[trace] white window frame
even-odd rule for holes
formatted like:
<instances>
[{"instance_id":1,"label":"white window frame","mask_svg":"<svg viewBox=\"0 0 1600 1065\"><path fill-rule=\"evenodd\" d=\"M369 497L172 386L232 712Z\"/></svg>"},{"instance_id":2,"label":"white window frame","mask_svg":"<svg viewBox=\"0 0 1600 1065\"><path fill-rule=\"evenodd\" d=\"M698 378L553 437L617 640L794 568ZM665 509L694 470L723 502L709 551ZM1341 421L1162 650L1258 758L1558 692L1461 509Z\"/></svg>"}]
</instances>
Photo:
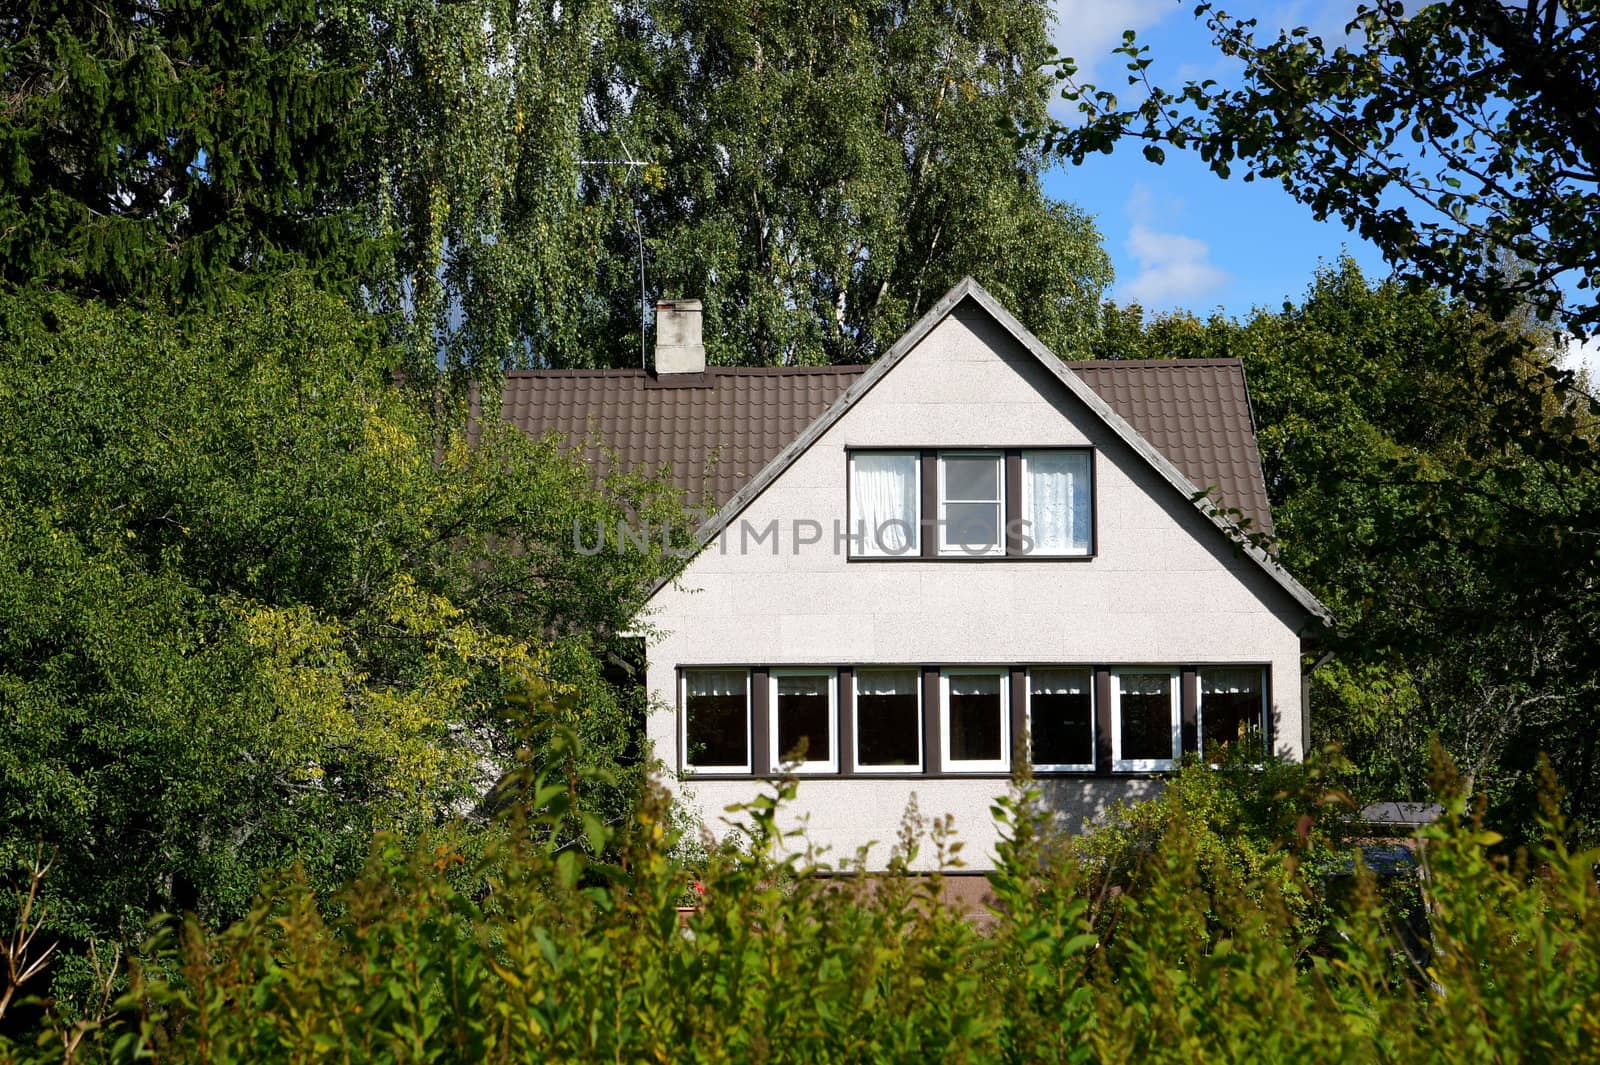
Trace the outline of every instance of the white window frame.
<instances>
[{"instance_id":1,"label":"white window frame","mask_svg":"<svg viewBox=\"0 0 1600 1065\"><path fill-rule=\"evenodd\" d=\"M1010 670L1004 667L949 667L940 670L940 728L941 764L944 771L953 773L976 772L1009 772L1011 767L1010 702ZM951 730L950 725L950 678L959 676L992 676L998 679L1001 749L1000 758L992 760L982 759L953 760L950 751Z\"/></svg>"},{"instance_id":2,"label":"white window frame","mask_svg":"<svg viewBox=\"0 0 1600 1065\"><path fill-rule=\"evenodd\" d=\"M939 451L937 455L937 488L938 550L941 557L981 558L1005 555L1008 535L1006 509L1006 466L1004 450L980 449ZM946 463L947 458L992 458L997 469L996 529L998 542L985 551L973 551L958 543L952 543L949 538L950 529L947 516ZM957 500L956 503L987 503L983 500Z\"/></svg>"},{"instance_id":3,"label":"white window frame","mask_svg":"<svg viewBox=\"0 0 1600 1065\"><path fill-rule=\"evenodd\" d=\"M833 773L838 772L837 670L826 668L785 667L769 669L768 735L769 739L769 764L776 772L780 766L784 752L779 749L779 678L784 677L824 677L827 683L827 721L829 757L824 760L809 758L791 769L798 774Z\"/></svg>"},{"instance_id":4,"label":"white window frame","mask_svg":"<svg viewBox=\"0 0 1600 1065\"><path fill-rule=\"evenodd\" d=\"M1159 666L1131 667L1111 670L1112 768L1114 772L1161 772L1175 769L1182 753L1181 673L1179 669ZM1170 677L1172 755L1171 759L1123 759L1122 754L1121 703L1121 678L1123 674L1163 674Z\"/></svg>"},{"instance_id":5,"label":"white window frame","mask_svg":"<svg viewBox=\"0 0 1600 1065\"><path fill-rule=\"evenodd\" d=\"M752 771L753 715L751 669L736 667L683 667L679 673L679 707L678 738L680 755L684 774L698 776L724 776L749 775ZM742 766L717 766L699 767L690 762L687 738L687 725L689 714L687 685L688 675L695 672L743 672L745 677L746 722L745 751L745 760Z\"/></svg>"},{"instance_id":6,"label":"white window frame","mask_svg":"<svg viewBox=\"0 0 1600 1065\"><path fill-rule=\"evenodd\" d=\"M1262 753L1265 758L1270 733L1268 725L1270 718L1267 667L1263 665L1235 665L1223 663L1196 666L1197 711L1196 742L1202 760L1208 757L1205 747L1204 712L1205 700L1205 687L1202 676L1208 669L1256 672L1261 704L1260 726L1262 731ZM1262 763L1252 763L1259 767ZM1215 767L1218 763L1208 763Z\"/></svg>"},{"instance_id":7,"label":"white window frame","mask_svg":"<svg viewBox=\"0 0 1600 1065\"><path fill-rule=\"evenodd\" d=\"M846 520L848 559L920 558L923 517L922 512L922 469L921 452L916 450L865 447L847 449L847 492L848 500ZM853 488L855 481L855 463L858 455L911 457L914 474L914 503L910 534L910 545L899 553L876 549L877 541L876 530L862 529L861 538L857 540L856 510L857 502Z\"/></svg>"},{"instance_id":8,"label":"white window frame","mask_svg":"<svg viewBox=\"0 0 1600 1065\"><path fill-rule=\"evenodd\" d=\"M852 675L852 727L853 731L852 772L870 774L913 775L924 773L923 680L921 666L867 666L854 668ZM916 700L916 712L915 716L917 761L912 765L882 765L862 762L860 758L860 729L861 717L859 703L861 690L860 677L863 672L911 672L913 679L913 690Z\"/></svg>"},{"instance_id":9,"label":"white window frame","mask_svg":"<svg viewBox=\"0 0 1600 1065\"><path fill-rule=\"evenodd\" d=\"M1029 756L1033 769L1048 772L1092 772L1096 767L1096 698L1093 667L1063 665L1030 667L1027 671L1025 681L1026 717L1028 730ZM1032 739L1035 734L1032 698L1033 675L1035 669L1054 672L1082 672L1088 675L1088 687L1090 707L1089 730L1091 760L1086 763L1040 763L1033 760Z\"/></svg>"},{"instance_id":10,"label":"white window frame","mask_svg":"<svg viewBox=\"0 0 1600 1065\"><path fill-rule=\"evenodd\" d=\"M1039 549L1036 539L1027 553L1028 557L1063 558L1085 558L1094 556L1097 548L1095 541L1097 528L1094 511L1096 500L1094 483L1095 475L1095 459L1093 449L1085 447L1023 449L1021 457L1021 514L1017 517L1025 522L1032 509L1031 486L1032 480L1029 474L1029 465L1031 457L1044 454L1081 453L1087 457L1087 468L1089 523L1089 535L1084 551L1051 551Z\"/></svg>"}]
</instances>

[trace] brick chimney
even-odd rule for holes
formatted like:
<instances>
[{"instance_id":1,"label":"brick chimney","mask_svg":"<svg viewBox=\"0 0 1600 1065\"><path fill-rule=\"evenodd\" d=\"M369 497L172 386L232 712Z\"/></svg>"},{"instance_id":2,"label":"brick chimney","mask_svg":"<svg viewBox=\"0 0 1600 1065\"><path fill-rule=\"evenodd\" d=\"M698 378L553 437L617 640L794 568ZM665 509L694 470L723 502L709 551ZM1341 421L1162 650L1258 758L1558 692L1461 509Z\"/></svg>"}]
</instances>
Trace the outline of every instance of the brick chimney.
<instances>
[{"instance_id":1,"label":"brick chimney","mask_svg":"<svg viewBox=\"0 0 1600 1065\"><path fill-rule=\"evenodd\" d=\"M706 369L706 358L702 335L702 302L697 299L662 299L657 301L655 360L655 371L658 377L673 375L703 374Z\"/></svg>"}]
</instances>

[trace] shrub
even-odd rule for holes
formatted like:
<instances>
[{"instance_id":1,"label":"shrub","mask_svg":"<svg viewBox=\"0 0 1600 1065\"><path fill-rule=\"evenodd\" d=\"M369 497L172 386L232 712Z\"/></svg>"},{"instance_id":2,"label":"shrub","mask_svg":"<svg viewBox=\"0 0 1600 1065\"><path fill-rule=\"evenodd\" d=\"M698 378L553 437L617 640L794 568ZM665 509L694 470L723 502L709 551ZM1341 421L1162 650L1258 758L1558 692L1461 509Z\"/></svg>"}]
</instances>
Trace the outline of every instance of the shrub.
<instances>
[{"instance_id":1,"label":"shrub","mask_svg":"<svg viewBox=\"0 0 1600 1065\"><path fill-rule=\"evenodd\" d=\"M948 824L907 834L887 876L821 867L775 827L792 779L742 810L751 826L748 848L716 850L695 870L673 859L672 813L664 792L651 790L624 826L610 827L577 806L585 772L573 735L554 725L538 740L557 764L528 777L485 854L469 858L449 833L412 848L381 839L362 873L325 906L296 870L270 885L244 919L216 933L193 922L163 930L134 966L131 989L97 1023L57 1024L34 1046L6 1046L10 1061L400 1061L973 1062L1585 1060L1600 1033L1600 940L1593 854L1567 851L1553 816L1545 845L1509 858L1456 793L1419 845L1433 937L1429 957L1409 955L1371 875L1362 869L1351 907L1322 913L1332 946L1312 951L1305 917L1317 870L1304 859L1319 830L1295 817L1283 846L1264 842L1301 800L1285 790L1293 771L1269 771L1249 783L1194 766L1177 776L1164 798L1089 840L1065 840L1025 780L995 808L1006 836L992 880L996 923L984 932L940 901L937 881L906 872L918 846L946 847ZM677 908L691 876L705 888L700 908L685 921ZM1111 876L1106 856L1138 852L1135 868Z\"/></svg>"}]
</instances>

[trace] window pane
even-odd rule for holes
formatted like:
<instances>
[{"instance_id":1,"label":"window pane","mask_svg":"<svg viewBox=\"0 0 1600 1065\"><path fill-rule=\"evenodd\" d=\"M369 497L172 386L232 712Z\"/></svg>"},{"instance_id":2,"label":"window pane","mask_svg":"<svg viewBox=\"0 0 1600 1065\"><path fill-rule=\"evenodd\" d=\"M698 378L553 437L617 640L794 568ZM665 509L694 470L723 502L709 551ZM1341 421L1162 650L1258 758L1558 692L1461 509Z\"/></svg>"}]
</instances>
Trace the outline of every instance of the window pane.
<instances>
[{"instance_id":1,"label":"window pane","mask_svg":"<svg viewBox=\"0 0 1600 1065\"><path fill-rule=\"evenodd\" d=\"M1033 763L1040 765L1091 765L1094 761L1094 742L1090 670L1033 670L1030 674L1030 723Z\"/></svg>"},{"instance_id":2,"label":"window pane","mask_svg":"<svg viewBox=\"0 0 1600 1065\"><path fill-rule=\"evenodd\" d=\"M950 456L943 457L945 482L945 499L952 500L999 501L999 456Z\"/></svg>"},{"instance_id":3,"label":"window pane","mask_svg":"<svg viewBox=\"0 0 1600 1065\"><path fill-rule=\"evenodd\" d=\"M1260 669L1206 669L1200 674L1201 698L1202 753L1210 754L1223 744L1249 743L1258 751L1263 749L1265 740L1264 723L1263 677Z\"/></svg>"},{"instance_id":4,"label":"window pane","mask_svg":"<svg viewBox=\"0 0 1600 1065\"><path fill-rule=\"evenodd\" d=\"M1024 457L1027 532L1035 552L1055 554L1087 554L1090 549L1091 512L1092 506L1089 477L1090 455L1085 451L1054 451L1050 452L1027 452Z\"/></svg>"},{"instance_id":5,"label":"window pane","mask_svg":"<svg viewBox=\"0 0 1600 1065\"><path fill-rule=\"evenodd\" d=\"M830 696L831 676L825 675L789 676L781 675L777 678L777 728L778 754L781 761L793 761L804 744L804 761L825 762L831 758L830 743Z\"/></svg>"},{"instance_id":6,"label":"window pane","mask_svg":"<svg viewBox=\"0 0 1600 1065\"><path fill-rule=\"evenodd\" d=\"M893 555L914 553L918 548L919 502L917 496L917 454L858 452L851 455L850 516L849 534L852 538L852 553L863 555Z\"/></svg>"},{"instance_id":7,"label":"window pane","mask_svg":"<svg viewBox=\"0 0 1600 1065\"><path fill-rule=\"evenodd\" d=\"M746 675L743 671L696 671L685 674L687 763L697 767L741 767L747 763L748 714Z\"/></svg>"},{"instance_id":8,"label":"window pane","mask_svg":"<svg viewBox=\"0 0 1600 1065\"><path fill-rule=\"evenodd\" d=\"M995 551L1001 542L999 507L992 503L948 503L945 509L946 526L945 544L977 553Z\"/></svg>"},{"instance_id":9,"label":"window pane","mask_svg":"<svg viewBox=\"0 0 1600 1065\"><path fill-rule=\"evenodd\" d=\"M920 678L915 670L860 672L856 675L857 761L859 765L884 767L917 766L921 760L917 686Z\"/></svg>"},{"instance_id":10,"label":"window pane","mask_svg":"<svg viewBox=\"0 0 1600 1065\"><path fill-rule=\"evenodd\" d=\"M952 762L1003 759L1001 677L994 675L955 675L949 677L949 749Z\"/></svg>"},{"instance_id":11,"label":"window pane","mask_svg":"<svg viewBox=\"0 0 1600 1065\"><path fill-rule=\"evenodd\" d=\"M1126 760L1160 759L1169 760L1174 757L1172 699L1173 678L1167 674L1121 674L1120 679L1120 723L1121 743L1120 758Z\"/></svg>"}]
</instances>

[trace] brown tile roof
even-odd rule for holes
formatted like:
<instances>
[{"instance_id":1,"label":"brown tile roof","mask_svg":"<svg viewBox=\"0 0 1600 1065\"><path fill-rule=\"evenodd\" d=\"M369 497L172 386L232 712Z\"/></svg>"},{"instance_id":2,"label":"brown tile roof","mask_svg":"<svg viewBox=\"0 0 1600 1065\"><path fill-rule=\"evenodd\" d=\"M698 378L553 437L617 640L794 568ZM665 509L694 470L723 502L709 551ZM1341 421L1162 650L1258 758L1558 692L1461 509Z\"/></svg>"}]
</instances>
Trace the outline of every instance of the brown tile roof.
<instances>
[{"instance_id":1,"label":"brown tile roof","mask_svg":"<svg viewBox=\"0 0 1600 1065\"><path fill-rule=\"evenodd\" d=\"M663 385L643 370L537 371L507 373L502 388L502 415L515 425L536 436L554 430L574 441L597 438L617 455L622 467L650 471L668 465L671 482L687 492L691 501L720 507L825 410L867 369L863 366L801 368L711 368L695 383ZM588 448L591 462L600 456Z\"/></svg>"},{"instance_id":2,"label":"brown tile roof","mask_svg":"<svg viewBox=\"0 0 1600 1065\"><path fill-rule=\"evenodd\" d=\"M1226 508L1236 508L1252 520L1251 532L1272 532L1270 509L1256 438L1254 420L1242 364L1238 359L1159 359L1067 362L1067 366L1200 489L1212 489L1212 496Z\"/></svg>"},{"instance_id":3,"label":"brown tile roof","mask_svg":"<svg viewBox=\"0 0 1600 1065\"><path fill-rule=\"evenodd\" d=\"M553 430L575 441L596 438L615 452L623 467L647 470L668 466L671 480L693 500L721 507L867 370L865 366L801 368L712 368L694 383L663 385L643 370L528 371L506 374L502 394L502 415L535 436ZM1255 530L1270 531L1270 517L1242 367L1237 359L1067 362L1072 370L1198 487L1218 486L1222 503L1255 519Z\"/></svg>"}]
</instances>

